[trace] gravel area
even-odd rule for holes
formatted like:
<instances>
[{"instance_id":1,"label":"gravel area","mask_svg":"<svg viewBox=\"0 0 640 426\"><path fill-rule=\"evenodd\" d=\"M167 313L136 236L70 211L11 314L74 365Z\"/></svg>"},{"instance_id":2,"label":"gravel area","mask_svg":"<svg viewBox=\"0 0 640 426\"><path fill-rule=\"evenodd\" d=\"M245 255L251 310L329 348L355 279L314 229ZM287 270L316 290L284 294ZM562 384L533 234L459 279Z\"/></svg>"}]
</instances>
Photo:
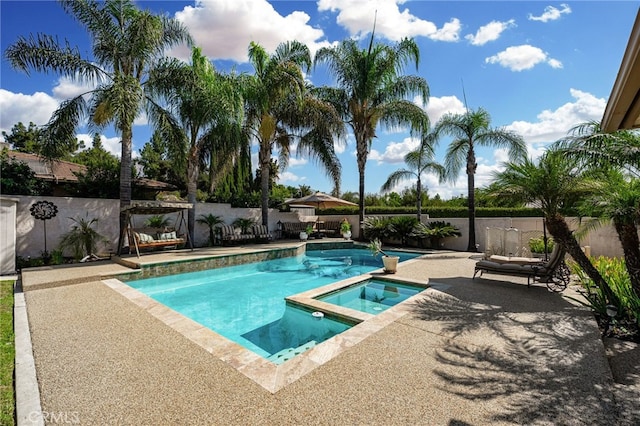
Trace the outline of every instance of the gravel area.
<instances>
[{"instance_id":1,"label":"gravel area","mask_svg":"<svg viewBox=\"0 0 640 426\"><path fill-rule=\"evenodd\" d=\"M413 305L411 312L274 394L271 393L187 339L99 281L32 290L25 293L43 413L63 413L82 424L162 425L167 424L258 425L293 424L318 425L377 425L640 424L640 378L635 370L620 373L629 384L615 383L598 329L589 311L547 291L543 284L527 288L525 280L489 275L471 281L475 261L469 253L450 253L417 260L401 265L397 275L418 279L429 279L433 286L422 301ZM632 349L620 349L618 353L634 353Z\"/></svg>"}]
</instances>

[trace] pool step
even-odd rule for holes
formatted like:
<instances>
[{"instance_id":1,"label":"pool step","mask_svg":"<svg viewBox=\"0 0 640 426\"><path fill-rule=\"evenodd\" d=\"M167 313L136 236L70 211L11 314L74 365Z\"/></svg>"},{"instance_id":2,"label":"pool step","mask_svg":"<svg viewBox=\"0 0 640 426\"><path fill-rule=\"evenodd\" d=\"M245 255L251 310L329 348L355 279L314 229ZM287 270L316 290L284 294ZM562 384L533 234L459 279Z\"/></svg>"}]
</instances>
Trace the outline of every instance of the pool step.
<instances>
[{"instance_id":1,"label":"pool step","mask_svg":"<svg viewBox=\"0 0 640 426\"><path fill-rule=\"evenodd\" d=\"M276 364L281 364L298 355L312 348L317 344L315 340L312 340L296 348L287 348L280 351L268 357L267 359L272 362Z\"/></svg>"}]
</instances>

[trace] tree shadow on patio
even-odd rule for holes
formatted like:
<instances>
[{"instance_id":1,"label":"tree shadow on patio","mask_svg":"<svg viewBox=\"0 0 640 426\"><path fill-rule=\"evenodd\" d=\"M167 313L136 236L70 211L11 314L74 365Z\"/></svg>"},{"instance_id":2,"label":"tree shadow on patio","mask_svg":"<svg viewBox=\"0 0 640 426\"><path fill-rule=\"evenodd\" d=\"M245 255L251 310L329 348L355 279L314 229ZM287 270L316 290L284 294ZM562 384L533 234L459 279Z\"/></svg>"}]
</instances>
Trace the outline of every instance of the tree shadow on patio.
<instances>
[{"instance_id":1,"label":"tree shadow on patio","mask_svg":"<svg viewBox=\"0 0 640 426\"><path fill-rule=\"evenodd\" d=\"M426 298L415 303L413 309L415 325L433 332L446 339L446 344L436 351L437 365L433 372L443 380L436 386L445 391L493 407L491 420L498 422L572 424L592 423L601 424L615 422L617 410L611 391L612 380L597 328L590 312L567 301L557 294L550 293L544 288L487 280L473 280L466 278L430 278L435 287L441 290L431 292Z\"/></svg>"}]
</instances>

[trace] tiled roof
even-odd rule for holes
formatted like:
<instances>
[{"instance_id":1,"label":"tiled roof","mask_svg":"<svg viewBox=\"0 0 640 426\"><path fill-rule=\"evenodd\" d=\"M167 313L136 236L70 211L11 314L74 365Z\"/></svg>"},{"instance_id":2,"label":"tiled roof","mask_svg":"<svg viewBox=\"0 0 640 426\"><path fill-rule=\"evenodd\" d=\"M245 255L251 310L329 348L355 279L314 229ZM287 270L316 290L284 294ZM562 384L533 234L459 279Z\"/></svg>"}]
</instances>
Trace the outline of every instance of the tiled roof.
<instances>
[{"instance_id":1,"label":"tiled roof","mask_svg":"<svg viewBox=\"0 0 640 426\"><path fill-rule=\"evenodd\" d=\"M81 174L86 172L86 166L79 164L61 160L56 160L50 164L44 161L37 155L15 151L8 151L9 158L24 162L35 172L36 178L57 183L73 183L78 182L78 177L73 173L79 173ZM175 186L167 183L145 178L138 178L134 180L138 186L149 189L156 190L176 190Z\"/></svg>"}]
</instances>

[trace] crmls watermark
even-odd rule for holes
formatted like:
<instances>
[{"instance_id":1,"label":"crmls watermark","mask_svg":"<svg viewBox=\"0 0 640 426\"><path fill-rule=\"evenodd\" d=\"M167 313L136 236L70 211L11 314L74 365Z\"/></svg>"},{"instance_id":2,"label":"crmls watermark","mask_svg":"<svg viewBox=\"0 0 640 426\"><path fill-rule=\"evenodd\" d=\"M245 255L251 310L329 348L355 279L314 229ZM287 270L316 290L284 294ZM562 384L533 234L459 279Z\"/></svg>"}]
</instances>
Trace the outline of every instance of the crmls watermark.
<instances>
[{"instance_id":1,"label":"crmls watermark","mask_svg":"<svg viewBox=\"0 0 640 426\"><path fill-rule=\"evenodd\" d=\"M78 412L52 412L42 411L42 413L36 412L32 412L28 414L28 421L35 422L41 419L47 424L80 424L80 417Z\"/></svg>"}]
</instances>

